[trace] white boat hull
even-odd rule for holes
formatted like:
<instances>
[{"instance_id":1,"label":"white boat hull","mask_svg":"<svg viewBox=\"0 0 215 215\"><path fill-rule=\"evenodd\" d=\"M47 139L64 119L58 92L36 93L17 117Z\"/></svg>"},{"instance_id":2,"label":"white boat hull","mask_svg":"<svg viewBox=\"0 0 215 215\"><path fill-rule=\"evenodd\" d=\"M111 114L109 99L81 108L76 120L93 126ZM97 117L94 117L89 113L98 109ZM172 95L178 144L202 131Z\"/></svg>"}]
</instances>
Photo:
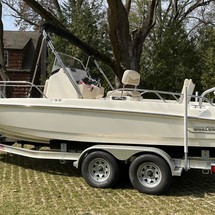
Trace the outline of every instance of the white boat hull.
<instances>
[{"instance_id":1,"label":"white boat hull","mask_svg":"<svg viewBox=\"0 0 215 215\"><path fill-rule=\"evenodd\" d=\"M17 140L21 140L33 142L48 143L52 140L82 141L87 142L109 143L124 144L147 145L167 145L183 146L184 142L184 104L175 103L151 102L146 100L140 101L115 101L108 99L62 99L58 100L52 99L22 99L0 99L0 133L5 136ZM201 109L190 105L188 109L188 128L189 146L215 147L215 111L213 107L207 106Z\"/></svg>"}]
</instances>

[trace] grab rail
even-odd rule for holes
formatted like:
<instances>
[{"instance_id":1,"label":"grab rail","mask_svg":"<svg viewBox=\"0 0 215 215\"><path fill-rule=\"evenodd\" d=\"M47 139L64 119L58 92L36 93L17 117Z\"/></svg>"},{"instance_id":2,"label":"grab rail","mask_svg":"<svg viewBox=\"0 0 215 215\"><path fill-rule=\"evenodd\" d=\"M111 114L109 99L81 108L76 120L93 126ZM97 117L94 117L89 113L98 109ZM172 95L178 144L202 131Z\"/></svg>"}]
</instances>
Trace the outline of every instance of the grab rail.
<instances>
[{"instance_id":1,"label":"grab rail","mask_svg":"<svg viewBox=\"0 0 215 215\"><path fill-rule=\"evenodd\" d=\"M39 86L27 81L0 81L0 87L27 87L25 88L29 87L32 91L32 88L35 88L41 95L42 96L46 98L47 98L44 93L43 93L39 87L43 87L44 86ZM1 96L3 96L3 98L7 98L6 97L2 91L0 91ZM27 98L29 98L30 94L28 91L28 95Z\"/></svg>"},{"instance_id":2,"label":"grab rail","mask_svg":"<svg viewBox=\"0 0 215 215\"><path fill-rule=\"evenodd\" d=\"M205 97L205 95L209 94L207 93L215 92L215 87L211 88L203 92L201 95L202 98L199 100L199 105L201 108L202 104L202 103ZM214 106L214 105L213 104L213 106Z\"/></svg>"},{"instance_id":3,"label":"grab rail","mask_svg":"<svg viewBox=\"0 0 215 215\"><path fill-rule=\"evenodd\" d=\"M120 88L115 90L114 90L107 96L105 97L107 98L114 94L114 92L120 91L122 92L121 95L123 95L123 92L126 91L135 92L139 92L142 98L145 94L150 93L151 93L155 95L162 101L166 103L170 100L164 98L165 95L169 95L172 96L175 101L178 102L181 96L185 96L183 94L174 92L161 91L144 89L132 88ZM34 88L40 93L42 97L47 98L47 97L42 91L40 88L45 86L41 85L36 85L30 82L26 81L0 81L0 87L29 87L30 89ZM211 106L215 106L215 104L211 103L213 102L204 96L207 95L207 94L215 91L215 87L214 87L205 91L200 95L202 96L194 95L188 95L188 97L195 99L199 104L200 109L202 106L203 101L205 101L211 105ZM2 91L0 89L0 97L6 98L6 97ZM29 98L30 94L28 91L28 95L27 98Z\"/></svg>"},{"instance_id":4,"label":"grab rail","mask_svg":"<svg viewBox=\"0 0 215 215\"><path fill-rule=\"evenodd\" d=\"M114 92L121 91L121 97L123 97L123 93L124 91L135 92L139 92L142 97L144 97L142 96L148 93L151 93L155 95L162 101L166 103L170 100L163 97L166 95L172 96L175 101L178 102L181 96L184 96L184 94L180 93L173 92L161 91L154 90L129 88L120 88L110 92L106 98L111 97L109 96L114 95ZM192 98L196 101L199 102L199 105L201 109L202 102L205 101L211 105L212 106L214 106L214 104L207 98L205 96L207 93L215 91L215 88L211 88L203 93L202 94L201 96L195 95L188 95L186 96Z\"/></svg>"},{"instance_id":5,"label":"grab rail","mask_svg":"<svg viewBox=\"0 0 215 215\"><path fill-rule=\"evenodd\" d=\"M139 92L142 97L144 94L151 93L155 94L158 98L164 102L168 101L161 95L169 95L173 97L177 102L179 98L176 97L179 97L184 94L163 91L150 90L146 89L130 88L120 88L118 89L117 89L111 92L106 98L109 97L115 93L113 92L122 91L122 96L123 94L123 92L126 91L135 92Z\"/></svg>"}]
</instances>

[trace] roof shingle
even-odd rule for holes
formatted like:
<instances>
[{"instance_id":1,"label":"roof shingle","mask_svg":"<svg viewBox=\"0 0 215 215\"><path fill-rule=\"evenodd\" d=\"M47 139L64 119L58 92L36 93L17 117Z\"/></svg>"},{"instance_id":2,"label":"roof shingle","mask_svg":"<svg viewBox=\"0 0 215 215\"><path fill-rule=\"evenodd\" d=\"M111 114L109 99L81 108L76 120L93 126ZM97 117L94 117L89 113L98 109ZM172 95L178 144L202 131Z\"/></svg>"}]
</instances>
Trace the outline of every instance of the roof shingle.
<instances>
[{"instance_id":1,"label":"roof shingle","mask_svg":"<svg viewBox=\"0 0 215 215\"><path fill-rule=\"evenodd\" d=\"M38 40L41 34L39 32L31 31L4 31L4 40L3 38L4 44L4 48L7 49L22 49L28 44L29 40L33 39L32 40L34 47L36 47Z\"/></svg>"}]
</instances>

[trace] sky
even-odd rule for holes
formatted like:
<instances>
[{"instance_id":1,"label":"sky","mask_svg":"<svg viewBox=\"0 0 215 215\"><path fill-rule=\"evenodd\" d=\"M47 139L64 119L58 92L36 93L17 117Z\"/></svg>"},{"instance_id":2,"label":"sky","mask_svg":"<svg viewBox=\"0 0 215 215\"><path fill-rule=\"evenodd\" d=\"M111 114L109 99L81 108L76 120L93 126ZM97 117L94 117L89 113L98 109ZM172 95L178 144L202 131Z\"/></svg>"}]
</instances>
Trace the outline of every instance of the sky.
<instances>
[{"instance_id":1,"label":"sky","mask_svg":"<svg viewBox=\"0 0 215 215\"><path fill-rule=\"evenodd\" d=\"M10 10L3 5L3 10L2 8L3 15L2 13L2 18L4 29L5 30L18 30L18 28L14 25L14 21L15 22L13 17L11 15Z\"/></svg>"},{"instance_id":2,"label":"sky","mask_svg":"<svg viewBox=\"0 0 215 215\"><path fill-rule=\"evenodd\" d=\"M20 30L14 25L14 21L15 22L13 17L11 15L11 10L3 4L2 5L2 10L3 14L2 15L2 19L4 27L4 30ZM64 0L60 0L59 3L62 3L63 1Z\"/></svg>"},{"instance_id":3,"label":"sky","mask_svg":"<svg viewBox=\"0 0 215 215\"><path fill-rule=\"evenodd\" d=\"M18 29L14 24L14 19L13 21L12 17L3 17L3 22L4 30L18 30Z\"/></svg>"}]
</instances>

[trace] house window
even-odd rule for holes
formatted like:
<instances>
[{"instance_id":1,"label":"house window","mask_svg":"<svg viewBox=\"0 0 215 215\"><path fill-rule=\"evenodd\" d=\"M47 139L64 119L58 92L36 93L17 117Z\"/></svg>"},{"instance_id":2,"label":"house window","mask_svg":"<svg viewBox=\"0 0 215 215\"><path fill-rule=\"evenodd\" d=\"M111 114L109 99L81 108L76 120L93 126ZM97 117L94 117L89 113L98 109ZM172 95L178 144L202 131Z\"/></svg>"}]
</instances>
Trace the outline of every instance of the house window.
<instances>
[{"instance_id":1,"label":"house window","mask_svg":"<svg viewBox=\"0 0 215 215\"><path fill-rule=\"evenodd\" d=\"M6 50L4 50L4 60L5 66L8 66L8 51Z\"/></svg>"}]
</instances>

